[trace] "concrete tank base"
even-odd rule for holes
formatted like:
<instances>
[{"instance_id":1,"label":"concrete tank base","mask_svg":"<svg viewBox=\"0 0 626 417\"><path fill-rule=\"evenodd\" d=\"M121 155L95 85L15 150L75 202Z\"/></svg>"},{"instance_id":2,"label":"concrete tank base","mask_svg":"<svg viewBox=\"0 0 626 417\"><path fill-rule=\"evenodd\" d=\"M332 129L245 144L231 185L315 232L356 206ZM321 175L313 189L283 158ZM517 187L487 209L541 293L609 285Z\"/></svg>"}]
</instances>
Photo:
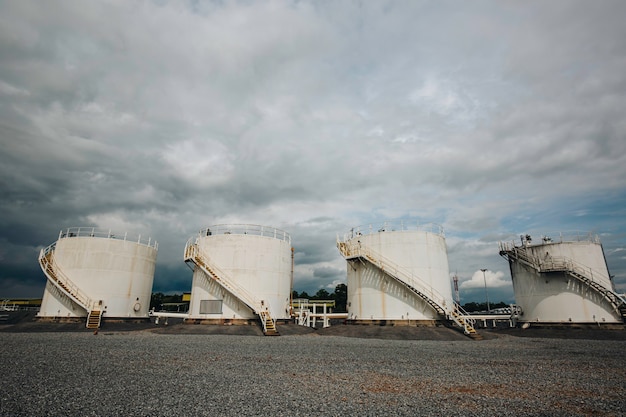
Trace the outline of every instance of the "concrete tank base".
<instances>
[{"instance_id":1,"label":"concrete tank base","mask_svg":"<svg viewBox=\"0 0 626 417\"><path fill-rule=\"evenodd\" d=\"M33 318L33 321L44 323L85 323L87 317L80 317L72 316L74 317L58 316L37 316Z\"/></svg>"},{"instance_id":2,"label":"concrete tank base","mask_svg":"<svg viewBox=\"0 0 626 417\"><path fill-rule=\"evenodd\" d=\"M102 323L150 323L151 321L150 317L143 317L121 318L107 318L106 316L102 318Z\"/></svg>"},{"instance_id":3,"label":"concrete tank base","mask_svg":"<svg viewBox=\"0 0 626 417\"><path fill-rule=\"evenodd\" d=\"M58 317L50 316L36 316L33 321L44 323L86 323L86 317L64 317L56 316ZM142 318L135 317L131 318L112 318L102 317L101 324L110 323L150 323L150 317Z\"/></svg>"},{"instance_id":4,"label":"concrete tank base","mask_svg":"<svg viewBox=\"0 0 626 417\"><path fill-rule=\"evenodd\" d=\"M444 322L436 320L408 320L404 319L396 320L378 319L374 320L352 319L345 320L345 324L350 325L380 326L401 327L433 327L444 326Z\"/></svg>"},{"instance_id":5,"label":"concrete tank base","mask_svg":"<svg viewBox=\"0 0 626 417\"><path fill-rule=\"evenodd\" d=\"M603 330L626 330L626 324L622 323L593 322L587 323L562 322L558 323L554 322L550 323L544 322L523 322L516 325L523 330L530 328L535 329L579 329L592 330L596 329Z\"/></svg>"},{"instance_id":6,"label":"concrete tank base","mask_svg":"<svg viewBox=\"0 0 626 417\"><path fill-rule=\"evenodd\" d=\"M259 318L243 319L220 319L222 318L214 319L197 319L189 318L183 321L185 325L226 325L245 326L249 325L260 326Z\"/></svg>"}]
</instances>

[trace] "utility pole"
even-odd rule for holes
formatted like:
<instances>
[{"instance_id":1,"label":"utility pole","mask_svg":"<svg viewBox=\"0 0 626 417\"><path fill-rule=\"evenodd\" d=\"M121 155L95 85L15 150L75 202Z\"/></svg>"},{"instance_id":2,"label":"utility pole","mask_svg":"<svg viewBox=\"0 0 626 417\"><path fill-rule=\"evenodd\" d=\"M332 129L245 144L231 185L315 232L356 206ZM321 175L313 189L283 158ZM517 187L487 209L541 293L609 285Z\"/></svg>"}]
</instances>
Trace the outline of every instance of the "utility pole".
<instances>
[{"instance_id":1,"label":"utility pole","mask_svg":"<svg viewBox=\"0 0 626 417\"><path fill-rule=\"evenodd\" d=\"M486 282L486 278L485 273L487 269L481 269L481 270L483 273L484 282L486 299L487 304L487 308L489 315L490 313L490 306L488 296L487 286Z\"/></svg>"}]
</instances>

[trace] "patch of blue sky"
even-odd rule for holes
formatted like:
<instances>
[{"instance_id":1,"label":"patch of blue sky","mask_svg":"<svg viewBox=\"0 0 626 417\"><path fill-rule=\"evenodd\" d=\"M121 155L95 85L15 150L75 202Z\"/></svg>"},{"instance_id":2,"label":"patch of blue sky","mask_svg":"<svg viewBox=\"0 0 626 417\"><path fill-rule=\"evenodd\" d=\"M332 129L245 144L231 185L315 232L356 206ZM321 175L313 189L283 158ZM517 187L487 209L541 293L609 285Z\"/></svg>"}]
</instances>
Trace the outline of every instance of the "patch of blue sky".
<instances>
[{"instance_id":1,"label":"patch of blue sky","mask_svg":"<svg viewBox=\"0 0 626 417\"><path fill-rule=\"evenodd\" d=\"M519 233L545 233L581 231L601 233L623 234L626 230L626 190L615 193L567 197L552 201L544 206L531 208L521 208L517 213L502 218L501 222L503 229Z\"/></svg>"}]
</instances>

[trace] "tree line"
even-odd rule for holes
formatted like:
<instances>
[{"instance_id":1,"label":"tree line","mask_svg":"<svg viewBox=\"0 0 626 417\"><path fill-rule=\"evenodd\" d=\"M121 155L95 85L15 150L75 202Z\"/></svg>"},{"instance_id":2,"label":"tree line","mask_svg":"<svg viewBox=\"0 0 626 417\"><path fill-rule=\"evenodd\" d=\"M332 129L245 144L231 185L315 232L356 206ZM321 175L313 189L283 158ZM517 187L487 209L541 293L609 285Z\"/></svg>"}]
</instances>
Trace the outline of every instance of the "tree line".
<instances>
[{"instance_id":1,"label":"tree line","mask_svg":"<svg viewBox=\"0 0 626 417\"><path fill-rule=\"evenodd\" d=\"M479 303L475 302L468 302L462 306L465 311L469 312L488 311L488 306L486 302ZM510 306L510 305L501 301L497 303L489 303L489 309L491 310L499 308L505 308Z\"/></svg>"},{"instance_id":2,"label":"tree line","mask_svg":"<svg viewBox=\"0 0 626 417\"><path fill-rule=\"evenodd\" d=\"M325 289L318 290L314 295L310 295L305 291L298 293L296 290L292 291L292 299L302 298L312 300L331 300L335 301L334 312L346 312L347 298L347 286L344 284L339 284L331 294ZM160 310L163 304L174 303L182 303L182 294L177 294L167 295L160 292L151 294L150 309Z\"/></svg>"},{"instance_id":3,"label":"tree line","mask_svg":"<svg viewBox=\"0 0 626 417\"><path fill-rule=\"evenodd\" d=\"M310 295L305 291L300 292L296 291L292 291L292 298L295 299L299 298L313 300L331 300L335 301L334 312L347 312L347 284L338 284L332 293L323 288L319 289L315 294ZM167 295L159 292L153 293L151 297L150 308L160 309L162 304L171 303L182 303L182 294ZM468 302L462 306L464 310L468 312L487 311L487 302ZM489 304L490 309L504 308L509 307L509 304L505 303L501 302Z\"/></svg>"},{"instance_id":4,"label":"tree line","mask_svg":"<svg viewBox=\"0 0 626 417\"><path fill-rule=\"evenodd\" d=\"M167 295L159 292L157 293L152 293L150 303L150 309L155 309L160 311L162 304L173 303L182 303L183 294L177 294Z\"/></svg>"}]
</instances>

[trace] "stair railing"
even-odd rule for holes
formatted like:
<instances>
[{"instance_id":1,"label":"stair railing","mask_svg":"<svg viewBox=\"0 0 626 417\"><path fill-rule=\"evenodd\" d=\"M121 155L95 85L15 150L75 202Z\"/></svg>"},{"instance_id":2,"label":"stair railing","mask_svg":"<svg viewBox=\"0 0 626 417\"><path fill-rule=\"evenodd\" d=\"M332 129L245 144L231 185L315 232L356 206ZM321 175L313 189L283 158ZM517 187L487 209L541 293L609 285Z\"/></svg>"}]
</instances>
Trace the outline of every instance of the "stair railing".
<instances>
[{"instance_id":1,"label":"stair railing","mask_svg":"<svg viewBox=\"0 0 626 417\"><path fill-rule=\"evenodd\" d=\"M602 277L608 280L608 277L600 272L577 262L570 258L564 257L550 257L540 261L538 266L539 272L556 272L560 271L573 272L582 276L588 280L602 285L601 283L594 279L594 277Z\"/></svg>"},{"instance_id":2,"label":"stair railing","mask_svg":"<svg viewBox=\"0 0 626 417\"><path fill-rule=\"evenodd\" d=\"M436 304L438 308L442 310L445 314L450 312L445 297L438 292L407 268L401 267L393 261L365 245L357 244L349 244L346 242L338 242L338 247L343 256L347 258L354 257L364 257L373 264L389 274L405 285L407 284L415 289Z\"/></svg>"},{"instance_id":3,"label":"stair railing","mask_svg":"<svg viewBox=\"0 0 626 417\"><path fill-rule=\"evenodd\" d=\"M271 316L268 310L263 310L259 312L259 314L263 327L263 332L267 334L268 330L276 331L276 325L275 321ZM268 324L268 320L271 324L271 329L269 329Z\"/></svg>"},{"instance_id":4,"label":"stair railing","mask_svg":"<svg viewBox=\"0 0 626 417\"><path fill-rule=\"evenodd\" d=\"M98 304L87 296L63 271L58 265L54 256L55 242L40 251L39 262L47 278L63 293L88 312L98 309Z\"/></svg>"},{"instance_id":5,"label":"stair railing","mask_svg":"<svg viewBox=\"0 0 626 417\"><path fill-rule=\"evenodd\" d=\"M462 308L460 304L454 302L454 314L452 314L452 318L458 325L464 329L464 333L467 334L476 333L474 326L476 321L473 317L471 317L469 313Z\"/></svg>"}]
</instances>

